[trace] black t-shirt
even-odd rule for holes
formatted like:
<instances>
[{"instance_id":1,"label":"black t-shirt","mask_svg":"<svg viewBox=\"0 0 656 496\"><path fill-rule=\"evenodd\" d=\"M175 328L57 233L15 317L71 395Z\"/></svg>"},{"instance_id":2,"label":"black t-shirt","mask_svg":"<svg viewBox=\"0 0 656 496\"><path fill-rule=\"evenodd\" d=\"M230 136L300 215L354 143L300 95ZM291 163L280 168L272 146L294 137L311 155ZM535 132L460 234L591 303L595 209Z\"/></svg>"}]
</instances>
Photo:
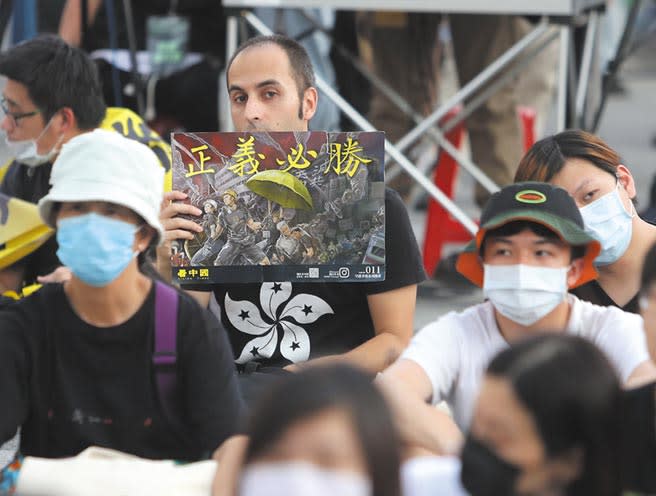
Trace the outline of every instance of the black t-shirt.
<instances>
[{"instance_id":1,"label":"black t-shirt","mask_svg":"<svg viewBox=\"0 0 656 496\"><path fill-rule=\"evenodd\" d=\"M75 315L61 284L51 284L44 287L32 295L0 313L0 394L3 404L0 414L0 443L10 439L21 425L21 454L48 457L72 456L92 445L111 448L148 458L161 459L197 460L203 457L236 431L243 407L232 359L230 346L216 319L187 295L180 295L177 325L177 382L182 418L169 421L159 403L152 362L154 332L155 292L153 288L141 308L123 324L102 329L88 324Z\"/></svg>"},{"instance_id":2,"label":"black t-shirt","mask_svg":"<svg viewBox=\"0 0 656 496\"><path fill-rule=\"evenodd\" d=\"M622 449L620 458L622 462L622 489L637 493L656 494L656 410L655 406L656 398L656 383L650 383L641 387L625 391L623 395L621 430Z\"/></svg>"},{"instance_id":3,"label":"black t-shirt","mask_svg":"<svg viewBox=\"0 0 656 496\"><path fill-rule=\"evenodd\" d=\"M46 195L50 188L49 180L53 164L47 163L33 168L14 161L9 167L5 176L0 183L0 193L33 203L37 203L40 199ZM15 263L13 267L24 269L25 273L23 279L27 285L35 283L37 276L50 274L54 270L61 265L56 254L58 247L55 236L51 236L45 243L32 253Z\"/></svg>"},{"instance_id":4,"label":"black t-shirt","mask_svg":"<svg viewBox=\"0 0 656 496\"><path fill-rule=\"evenodd\" d=\"M15 161L13 161L9 166L6 174L0 183L0 192L32 203L36 203L49 192L50 186L49 182L52 168L52 163L47 163L34 167L30 167Z\"/></svg>"},{"instance_id":5,"label":"black t-shirt","mask_svg":"<svg viewBox=\"0 0 656 496\"><path fill-rule=\"evenodd\" d=\"M371 283L308 283L270 282L251 284L226 284L210 286L185 286L185 289L212 290L221 308L221 320L228 333L238 365L255 360L267 367L279 367L326 355L346 353L375 336L373 323L368 308L367 296L419 283L425 279L421 257L405 206L397 193L388 188L385 196L386 262L386 281Z\"/></svg>"},{"instance_id":6,"label":"black t-shirt","mask_svg":"<svg viewBox=\"0 0 656 496\"><path fill-rule=\"evenodd\" d=\"M586 301L602 306L614 306L619 308L624 311L637 314L639 313L639 297L636 293L626 305L622 306L618 305L603 289L595 279L583 285L569 291L580 299Z\"/></svg>"}]
</instances>

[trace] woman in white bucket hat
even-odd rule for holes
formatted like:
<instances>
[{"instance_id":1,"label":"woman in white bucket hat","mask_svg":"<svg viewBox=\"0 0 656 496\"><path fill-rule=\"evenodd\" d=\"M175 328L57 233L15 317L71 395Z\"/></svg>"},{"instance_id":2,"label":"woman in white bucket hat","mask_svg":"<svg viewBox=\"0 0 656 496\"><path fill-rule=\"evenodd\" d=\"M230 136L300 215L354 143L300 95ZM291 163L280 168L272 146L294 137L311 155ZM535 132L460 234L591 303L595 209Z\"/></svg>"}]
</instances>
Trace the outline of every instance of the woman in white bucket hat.
<instances>
[{"instance_id":1,"label":"woman in white bucket hat","mask_svg":"<svg viewBox=\"0 0 656 496\"><path fill-rule=\"evenodd\" d=\"M64 145L51 175L51 192L38 203L43 221L57 229L58 258L71 270L71 278L62 284L49 284L0 314L0 390L4 413L0 418L0 443L10 439L21 426L21 454L45 457L71 456L94 444L149 458L200 459L235 432L242 406L230 346L218 322L190 298L140 272L139 263L149 246L160 241L163 230L158 219L164 172L154 154L145 146L110 132L98 130L75 137Z\"/></svg>"}]
</instances>

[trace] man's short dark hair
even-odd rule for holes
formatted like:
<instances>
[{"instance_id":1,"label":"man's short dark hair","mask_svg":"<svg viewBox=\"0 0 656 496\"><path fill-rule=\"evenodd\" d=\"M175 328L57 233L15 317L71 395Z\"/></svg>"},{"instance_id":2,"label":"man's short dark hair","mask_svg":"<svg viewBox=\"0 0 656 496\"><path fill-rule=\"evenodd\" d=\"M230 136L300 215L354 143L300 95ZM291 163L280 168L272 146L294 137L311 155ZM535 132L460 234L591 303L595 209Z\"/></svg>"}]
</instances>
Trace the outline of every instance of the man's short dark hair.
<instances>
[{"instance_id":1,"label":"man's short dark hair","mask_svg":"<svg viewBox=\"0 0 656 496\"><path fill-rule=\"evenodd\" d=\"M25 86L31 99L42 114L47 123L55 113L65 107L69 107L74 112L79 130L89 130L97 127L104 117L106 108L95 63L85 52L69 45L56 35L43 35L19 44L0 55L0 74Z\"/></svg>"},{"instance_id":2,"label":"man's short dark hair","mask_svg":"<svg viewBox=\"0 0 656 496\"><path fill-rule=\"evenodd\" d=\"M278 45L286 54L288 58L292 72L292 75L296 83L301 101L305 90L316 85L315 75L312 63L308 54L304 47L299 43L293 39L276 33L275 35L259 36L249 39L239 46L228 63L226 73L226 77L235 58L241 53L249 48L270 44Z\"/></svg>"}]
</instances>

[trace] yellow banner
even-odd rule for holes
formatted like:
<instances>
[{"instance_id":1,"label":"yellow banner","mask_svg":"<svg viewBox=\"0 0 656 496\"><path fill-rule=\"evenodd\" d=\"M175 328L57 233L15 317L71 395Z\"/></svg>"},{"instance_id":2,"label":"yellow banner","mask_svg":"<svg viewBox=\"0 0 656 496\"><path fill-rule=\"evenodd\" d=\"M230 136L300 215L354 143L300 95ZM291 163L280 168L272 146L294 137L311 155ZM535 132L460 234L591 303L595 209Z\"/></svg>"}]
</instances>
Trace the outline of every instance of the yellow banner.
<instances>
[{"instance_id":1,"label":"yellow banner","mask_svg":"<svg viewBox=\"0 0 656 496\"><path fill-rule=\"evenodd\" d=\"M50 237L54 231L42 222L36 205L0 193L0 270L34 251Z\"/></svg>"}]
</instances>

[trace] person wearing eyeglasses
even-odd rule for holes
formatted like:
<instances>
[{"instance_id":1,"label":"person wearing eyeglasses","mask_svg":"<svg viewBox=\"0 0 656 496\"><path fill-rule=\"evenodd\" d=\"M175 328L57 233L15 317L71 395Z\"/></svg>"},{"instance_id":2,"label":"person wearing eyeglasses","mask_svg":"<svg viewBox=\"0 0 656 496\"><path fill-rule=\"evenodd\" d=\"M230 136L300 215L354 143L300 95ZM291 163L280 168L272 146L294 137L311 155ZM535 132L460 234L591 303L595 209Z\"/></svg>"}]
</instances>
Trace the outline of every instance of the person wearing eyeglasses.
<instances>
[{"instance_id":1,"label":"person wearing eyeglasses","mask_svg":"<svg viewBox=\"0 0 656 496\"><path fill-rule=\"evenodd\" d=\"M0 102L0 107L3 113L0 127L4 133L6 144L13 153L16 163L24 167L24 172L31 170L29 176L34 177L39 167L53 161L64 142L81 133L96 128L101 123L106 110L100 85L93 61L82 52L68 45L62 40L54 36L43 36L18 45L0 57L0 74L7 78Z\"/></svg>"},{"instance_id":2,"label":"person wearing eyeglasses","mask_svg":"<svg viewBox=\"0 0 656 496\"><path fill-rule=\"evenodd\" d=\"M53 35L43 35L17 45L0 55L0 74L7 79L0 100L0 127L7 147L11 153L11 160L5 165L0 164L0 193L35 204L49 191L52 165L64 143L81 134L99 127L115 131L148 145L155 153L165 169L170 171L170 147L135 114L127 109L107 108L94 61L85 53ZM8 267L0 266L0 295L5 291L20 292L22 286L40 282L55 282L71 274L65 269L56 269L62 265L56 255L57 245L54 235L37 250ZM166 173L165 188L170 184L170 172Z\"/></svg>"},{"instance_id":3,"label":"person wearing eyeglasses","mask_svg":"<svg viewBox=\"0 0 656 496\"><path fill-rule=\"evenodd\" d=\"M62 40L54 36L43 36L17 45L0 56L0 74L7 79L0 102L1 115L0 126L12 160L0 168L0 193L36 204L48 192L52 164L63 144L75 136L98 127L106 110L94 63L82 52L69 46ZM56 242L53 236L41 248L14 264L0 271L0 293L8 290L19 291L23 285L36 282L38 276L50 274L61 265L56 255Z\"/></svg>"},{"instance_id":4,"label":"person wearing eyeglasses","mask_svg":"<svg viewBox=\"0 0 656 496\"><path fill-rule=\"evenodd\" d=\"M3 96L0 100L0 107L3 111L4 115L8 117L11 124L11 128L15 129L19 127L19 121L24 118L34 116L39 114L40 110L37 109L32 111L26 112L13 112L9 109L12 107L16 107L20 108L20 104L17 103L13 100L9 100Z\"/></svg>"}]
</instances>

